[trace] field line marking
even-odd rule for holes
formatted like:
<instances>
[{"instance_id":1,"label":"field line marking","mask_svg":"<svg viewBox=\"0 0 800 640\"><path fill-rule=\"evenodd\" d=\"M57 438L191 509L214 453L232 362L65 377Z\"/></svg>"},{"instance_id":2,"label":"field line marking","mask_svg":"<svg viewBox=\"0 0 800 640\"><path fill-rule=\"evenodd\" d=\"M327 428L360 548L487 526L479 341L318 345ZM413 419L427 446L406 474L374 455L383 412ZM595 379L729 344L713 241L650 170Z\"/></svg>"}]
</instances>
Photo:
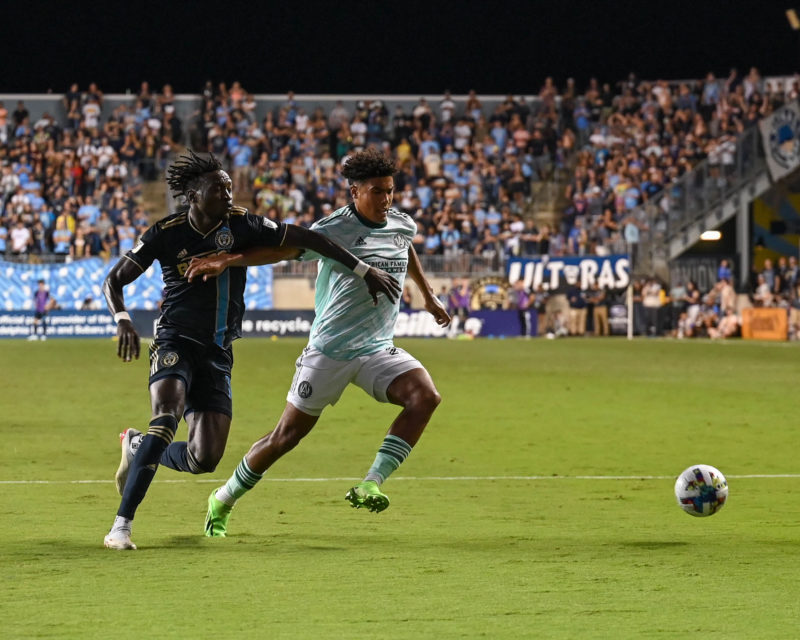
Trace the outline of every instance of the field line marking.
<instances>
[{"instance_id":1,"label":"field line marking","mask_svg":"<svg viewBox=\"0 0 800 640\"><path fill-rule=\"evenodd\" d=\"M393 477L392 481L534 481L557 480L600 480L623 481L648 480L674 480L678 476L660 475L574 475L570 476L562 475L510 475L506 476L401 476ZM111 484L114 480L101 480L86 479L82 480L0 480L0 485L44 485L67 484ZM260 482L350 482L360 480L356 477L293 478L271 478L265 477ZM756 474L726 475L731 479L799 479L800 474ZM195 479L155 479L153 483L170 484L207 483L223 483L227 479L215 478L197 478Z\"/></svg>"}]
</instances>

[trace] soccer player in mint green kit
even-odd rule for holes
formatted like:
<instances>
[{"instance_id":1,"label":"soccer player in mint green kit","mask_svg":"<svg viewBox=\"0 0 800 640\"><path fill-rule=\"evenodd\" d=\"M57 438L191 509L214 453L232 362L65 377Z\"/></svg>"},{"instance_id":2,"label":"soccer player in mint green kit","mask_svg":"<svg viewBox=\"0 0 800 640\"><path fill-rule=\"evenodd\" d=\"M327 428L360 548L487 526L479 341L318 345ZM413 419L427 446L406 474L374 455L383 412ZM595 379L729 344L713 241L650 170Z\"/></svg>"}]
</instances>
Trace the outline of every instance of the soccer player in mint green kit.
<instances>
[{"instance_id":1,"label":"soccer player in mint green kit","mask_svg":"<svg viewBox=\"0 0 800 640\"><path fill-rule=\"evenodd\" d=\"M194 260L186 277L219 275L229 266L247 266L290 258L321 259L316 288L316 318L311 330L309 343L296 362L296 372L287 396L287 404L276 427L253 445L225 485L210 494L204 534L210 537L225 537L231 511L236 501L255 485L269 468L312 430L325 406L335 404L350 382L360 387L377 400L397 405L403 408L390 427L365 478L346 492L346 499L354 507L379 512L389 507L389 499L381 490L382 483L405 460L420 437L441 399L428 372L413 356L393 345L393 332L400 302L380 297L376 304L359 285L358 273L348 272L337 264L314 253L273 247L258 247L243 252ZM377 150L370 149L350 155L341 172L349 181L353 202L314 224L312 229L347 248L369 266L379 267L397 279L401 288L407 272L422 292L426 308L443 327L450 323L450 318L425 277L411 242L417 227L409 216L392 208L395 167L393 161Z\"/></svg>"}]
</instances>

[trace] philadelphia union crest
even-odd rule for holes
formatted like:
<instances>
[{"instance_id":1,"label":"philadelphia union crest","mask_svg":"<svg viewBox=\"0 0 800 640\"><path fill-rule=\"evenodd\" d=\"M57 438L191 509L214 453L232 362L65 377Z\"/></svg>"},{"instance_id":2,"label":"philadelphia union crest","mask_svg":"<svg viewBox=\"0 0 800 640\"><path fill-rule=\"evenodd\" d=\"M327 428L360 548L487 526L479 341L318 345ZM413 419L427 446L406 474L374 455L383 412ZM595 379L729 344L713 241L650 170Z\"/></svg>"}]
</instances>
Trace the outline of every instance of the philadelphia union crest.
<instances>
[{"instance_id":1,"label":"philadelphia union crest","mask_svg":"<svg viewBox=\"0 0 800 640\"><path fill-rule=\"evenodd\" d=\"M162 355L160 359L162 367L172 367L178 362L179 358L178 354L174 352L167 352Z\"/></svg>"},{"instance_id":2,"label":"philadelphia union crest","mask_svg":"<svg viewBox=\"0 0 800 640\"><path fill-rule=\"evenodd\" d=\"M393 238L393 242L398 248L403 249L407 248L408 244L407 239L403 235L398 233Z\"/></svg>"},{"instance_id":3,"label":"philadelphia union crest","mask_svg":"<svg viewBox=\"0 0 800 640\"><path fill-rule=\"evenodd\" d=\"M785 169L789 169L795 167L800 159L800 119L796 106L791 104L776 111L770 123L769 136L769 154L772 160Z\"/></svg>"},{"instance_id":4,"label":"philadelphia union crest","mask_svg":"<svg viewBox=\"0 0 800 640\"><path fill-rule=\"evenodd\" d=\"M226 227L224 227L218 231L215 236L215 241L216 247L220 250L229 250L233 245L233 237L231 231Z\"/></svg>"}]
</instances>

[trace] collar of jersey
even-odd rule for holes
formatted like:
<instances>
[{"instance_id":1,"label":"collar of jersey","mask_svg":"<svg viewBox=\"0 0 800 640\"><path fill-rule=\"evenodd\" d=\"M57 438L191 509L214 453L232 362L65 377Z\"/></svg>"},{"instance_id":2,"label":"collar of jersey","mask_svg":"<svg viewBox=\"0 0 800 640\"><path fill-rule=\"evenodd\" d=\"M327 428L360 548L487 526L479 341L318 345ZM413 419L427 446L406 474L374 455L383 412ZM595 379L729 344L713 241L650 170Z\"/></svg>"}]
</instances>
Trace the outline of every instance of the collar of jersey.
<instances>
[{"instance_id":1,"label":"collar of jersey","mask_svg":"<svg viewBox=\"0 0 800 640\"><path fill-rule=\"evenodd\" d=\"M188 211L187 212L187 221L190 227L204 238L208 237L211 233L215 231L224 223L227 218L227 216L218 222L218 224L216 225L205 234L195 227L192 221Z\"/></svg>"},{"instance_id":2,"label":"collar of jersey","mask_svg":"<svg viewBox=\"0 0 800 640\"><path fill-rule=\"evenodd\" d=\"M351 210L360 222L364 225L371 228L382 228L387 225L388 221L381 223L376 223L366 218L359 213L356 208L352 201L349 206Z\"/></svg>"}]
</instances>

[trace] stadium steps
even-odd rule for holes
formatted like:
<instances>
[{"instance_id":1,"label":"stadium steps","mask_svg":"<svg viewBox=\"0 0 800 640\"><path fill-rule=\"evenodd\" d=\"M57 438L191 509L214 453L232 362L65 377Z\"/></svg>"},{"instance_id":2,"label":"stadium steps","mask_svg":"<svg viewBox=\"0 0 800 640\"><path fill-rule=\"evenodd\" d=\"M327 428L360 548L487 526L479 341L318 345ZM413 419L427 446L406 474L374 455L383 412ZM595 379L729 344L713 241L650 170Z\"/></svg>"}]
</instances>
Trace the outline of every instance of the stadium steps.
<instances>
[{"instance_id":1,"label":"stadium steps","mask_svg":"<svg viewBox=\"0 0 800 640\"><path fill-rule=\"evenodd\" d=\"M163 178L162 177L152 182L145 181L142 186L142 205L149 214L149 219L151 224L163 217L166 213L167 199L167 186Z\"/></svg>"}]
</instances>

